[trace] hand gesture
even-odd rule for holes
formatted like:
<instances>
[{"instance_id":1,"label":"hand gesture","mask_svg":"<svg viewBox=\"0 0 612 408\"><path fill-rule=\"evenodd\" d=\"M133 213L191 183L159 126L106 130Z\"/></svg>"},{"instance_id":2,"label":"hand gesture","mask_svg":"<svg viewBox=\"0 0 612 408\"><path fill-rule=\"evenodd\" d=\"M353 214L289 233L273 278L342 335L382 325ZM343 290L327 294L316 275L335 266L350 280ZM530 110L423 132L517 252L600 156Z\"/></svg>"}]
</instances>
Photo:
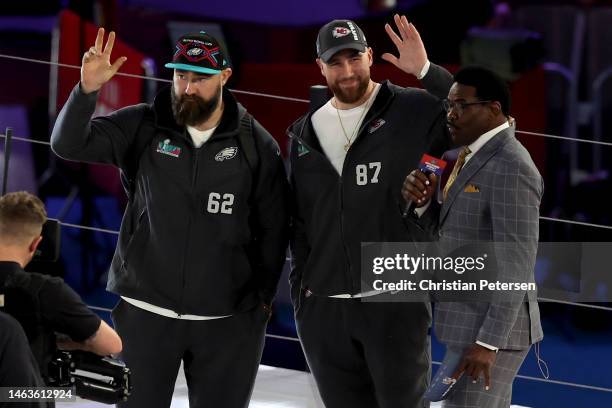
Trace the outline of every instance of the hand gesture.
<instances>
[{"instance_id":1,"label":"hand gesture","mask_svg":"<svg viewBox=\"0 0 612 408\"><path fill-rule=\"evenodd\" d=\"M120 57L111 65L110 58L115 39L115 32L110 32L106 45L103 50L104 28L99 28L95 42L95 45L90 48L83 56L81 70L81 88L84 93L90 93L99 90L103 84L111 79L127 59L125 56Z\"/></svg>"},{"instance_id":2,"label":"hand gesture","mask_svg":"<svg viewBox=\"0 0 612 408\"><path fill-rule=\"evenodd\" d=\"M399 37L389 24L385 24L385 29L390 38L395 45L399 53L399 58L389 53L382 54L382 59L391 63L406 73L418 76L423 68L427 61L427 54L424 45L418 32L413 24L409 23L407 19L404 15L400 16L396 14L394 19L399 35Z\"/></svg>"}]
</instances>

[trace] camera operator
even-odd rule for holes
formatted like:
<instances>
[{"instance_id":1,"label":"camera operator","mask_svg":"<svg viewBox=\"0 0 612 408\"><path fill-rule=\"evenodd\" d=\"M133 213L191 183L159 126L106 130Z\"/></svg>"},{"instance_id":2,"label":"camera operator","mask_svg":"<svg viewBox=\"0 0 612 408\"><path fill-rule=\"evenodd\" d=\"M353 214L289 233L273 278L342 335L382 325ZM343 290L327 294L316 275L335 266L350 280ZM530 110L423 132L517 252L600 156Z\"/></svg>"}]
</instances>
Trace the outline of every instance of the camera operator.
<instances>
[{"instance_id":1,"label":"camera operator","mask_svg":"<svg viewBox=\"0 0 612 408\"><path fill-rule=\"evenodd\" d=\"M3 297L0 310L13 316L20 322L28 338L32 352L38 364L42 376L46 381L48 364L56 349L55 331L68 337L57 344L60 348L85 350L102 356L121 352L122 346L121 340L115 331L88 308L81 299L62 279L35 273L25 272L23 268L31 261L42 239L41 232L47 217L43 203L35 196L26 192L16 192L0 197L0 293Z\"/></svg>"}]
</instances>

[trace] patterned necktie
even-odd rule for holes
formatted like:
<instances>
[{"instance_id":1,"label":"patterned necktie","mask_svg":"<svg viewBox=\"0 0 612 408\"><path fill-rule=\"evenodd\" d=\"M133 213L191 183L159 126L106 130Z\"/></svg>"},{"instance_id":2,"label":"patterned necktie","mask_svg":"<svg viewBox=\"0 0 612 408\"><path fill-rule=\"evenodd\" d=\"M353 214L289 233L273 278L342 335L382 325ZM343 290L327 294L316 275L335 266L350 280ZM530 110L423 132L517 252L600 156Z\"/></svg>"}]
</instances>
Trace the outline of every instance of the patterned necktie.
<instances>
[{"instance_id":1,"label":"patterned necktie","mask_svg":"<svg viewBox=\"0 0 612 408\"><path fill-rule=\"evenodd\" d=\"M450 188L456 179L465 162L465 157L471 153L470 149L466 145L461 151L458 156L458 158L444 188L443 193L443 197L445 201L446 199Z\"/></svg>"}]
</instances>

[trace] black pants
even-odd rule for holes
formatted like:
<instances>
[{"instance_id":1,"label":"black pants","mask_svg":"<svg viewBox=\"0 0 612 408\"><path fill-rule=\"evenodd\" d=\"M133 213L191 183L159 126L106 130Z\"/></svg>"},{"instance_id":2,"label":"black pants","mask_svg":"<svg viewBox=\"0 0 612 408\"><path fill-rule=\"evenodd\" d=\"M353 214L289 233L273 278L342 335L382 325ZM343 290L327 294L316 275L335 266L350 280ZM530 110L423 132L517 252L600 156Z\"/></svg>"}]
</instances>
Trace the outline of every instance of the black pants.
<instances>
[{"instance_id":1,"label":"black pants","mask_svg":"<svg viewBox=\"0 0 612 408\"><path fill-rule=\"evenodd\" d=\"M338 299L315 296L306 297L301 293L300 305L296 313L298 332L306 357L326 408L409 408L430 406L422 398L430 380L430 340L427 332L431 322L431 314L428 305L421 303L380 303L360 301L356 299Z\"/></svg>"},{"instance_id":2,"label":"black pants","mask_svg":"<svg viewBox=\"0 0 612 408\"><path fill-rule=\"evenodd\" d=\"M141 309L121 300L112 313L113 322L123 342L121 357L132 372L133 391L127 402L118 405L123 408L166 408L170 406L180 364L183 360L188 390L190 408L218 407L237 408L248 407L263 349L268 316L262 307L226 318L202 321L180 320L161 316Z\"/></svg>"}]
</instances>

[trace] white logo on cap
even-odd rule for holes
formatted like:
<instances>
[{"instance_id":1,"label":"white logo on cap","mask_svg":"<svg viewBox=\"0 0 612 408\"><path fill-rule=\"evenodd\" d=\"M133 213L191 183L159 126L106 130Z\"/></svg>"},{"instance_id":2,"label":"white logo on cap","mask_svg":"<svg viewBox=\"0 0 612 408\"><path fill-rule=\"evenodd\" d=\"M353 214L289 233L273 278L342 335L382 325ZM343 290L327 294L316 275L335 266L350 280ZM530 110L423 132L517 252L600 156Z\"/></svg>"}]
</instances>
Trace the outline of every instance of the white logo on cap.
<instances>
[{"instance_id":1,"label":"white logo on cap","mask_svg":"<svg viewBox=\"0 0 612 408\"><path fill-rule=\"evenodd\" d=\"M333 37L336 38L340 38L349 35L351 31L345 27L335 27L332 32Z\"/></svg>"},{"instance_id":2,"label":"white logo on cap","mask_svg":"<svg viewBox=\"0 0 612 408\"><path fill-rule=\"evenodd\" d=\"M352 22L348 21L347 24L350 30L353 35L353 39L356 41L359 41L359 39L356 28L355 27L352 23Z\"/></svg>"},{"instance_id":3,"label":"white logo on cap","mask_svg":"<svg viewBox=\"0 0 612 408\"><path fill-rule=\"evenodd\" d=\"M200 48L191 48L185 53L190 56L195 56L199 55L204 51Z\"/></svg>"}]
</instances>

